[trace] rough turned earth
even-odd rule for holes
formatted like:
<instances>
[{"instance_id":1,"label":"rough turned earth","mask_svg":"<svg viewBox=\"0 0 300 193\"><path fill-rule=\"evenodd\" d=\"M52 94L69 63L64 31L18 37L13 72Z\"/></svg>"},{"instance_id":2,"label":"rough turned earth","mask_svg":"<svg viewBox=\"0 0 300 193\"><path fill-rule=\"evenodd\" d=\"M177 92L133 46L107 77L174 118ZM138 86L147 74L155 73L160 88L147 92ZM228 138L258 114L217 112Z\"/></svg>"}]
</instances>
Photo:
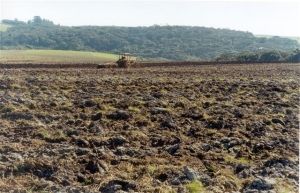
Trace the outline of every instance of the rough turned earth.
<instances>
[{"instance_id":1,"label":"rough turned earth","mask_svg":"<svg viewBox=\"0 0 300 193\"><path fill-rule=\"evenodd\" d=\"M300 64L267 64L249 65L222 65L178 67L121 69L0 69L0 192L101 192L105 193L120 192L206 192L283 193L298 192L299 149L298 126Z\"/></svg>"}]
</instances>

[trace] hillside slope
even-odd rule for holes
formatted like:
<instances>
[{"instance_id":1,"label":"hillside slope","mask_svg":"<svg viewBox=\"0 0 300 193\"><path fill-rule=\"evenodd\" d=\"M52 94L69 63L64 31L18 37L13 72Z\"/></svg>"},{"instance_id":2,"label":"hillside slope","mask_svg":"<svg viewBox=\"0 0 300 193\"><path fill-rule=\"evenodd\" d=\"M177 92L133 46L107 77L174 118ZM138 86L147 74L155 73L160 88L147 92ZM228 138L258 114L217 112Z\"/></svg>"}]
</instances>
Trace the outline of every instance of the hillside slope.
<instances>
[{"instance_id":1,"label":"hillside slope","mask_svg":"<svg viewBox=\"0 0 300 193\"><path fill-rule=\"evenodd\" d=\"M6 64L7 63L35 63L39 64L46 63L93 63L112 62L117 60L118 56L113 54L97 52L72 51L66 50L0 50L0 63Z\"/></svg>"},{"instance_id":2,"label":"hillside slope","mask_svg":"<svg viewBox=\"0 0 300 193\"><path fill-rule=\"evenodd\" d=\"M92 26L70 27L55 25L50 21L41 19L37 21L33 20L27 23L23 22L6 20L2 22L13 26L6 31L0 32L1 38L1 48L5 49L28 48L70 50L79 50L116 52L127 52L134 53L144 58L149 58L179 60L197 60L201 59L205 60L214 58L224 53L233 53L245 51L253 51L261 49L292 50L300 47L297 41L286 38L277 37L267 38L254 36L252 33L225 29L219 29L200 27L178 26L162 26L140 27L102 27Z\"/></svg>"}]
</instances>

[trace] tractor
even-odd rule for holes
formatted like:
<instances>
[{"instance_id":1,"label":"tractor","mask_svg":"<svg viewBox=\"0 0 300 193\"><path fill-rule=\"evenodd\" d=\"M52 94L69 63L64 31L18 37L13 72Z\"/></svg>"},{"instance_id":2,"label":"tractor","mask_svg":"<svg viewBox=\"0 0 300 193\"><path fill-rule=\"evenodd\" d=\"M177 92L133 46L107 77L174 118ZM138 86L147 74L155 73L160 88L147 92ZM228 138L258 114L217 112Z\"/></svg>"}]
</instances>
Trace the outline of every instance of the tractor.
<instances>
[{"instance_id":1,"label":"tractor","mask_svg":"<svg viewBox=\"0 0 300 193\"><path fill-rule=\"evenodd\" d=\"M128 53L121 53L120 55L119 53L119 58L116 62L118 67L121 68L127 68L136 63L136 56L135 58L132 54Z\"/></svg>"}]
</instances>

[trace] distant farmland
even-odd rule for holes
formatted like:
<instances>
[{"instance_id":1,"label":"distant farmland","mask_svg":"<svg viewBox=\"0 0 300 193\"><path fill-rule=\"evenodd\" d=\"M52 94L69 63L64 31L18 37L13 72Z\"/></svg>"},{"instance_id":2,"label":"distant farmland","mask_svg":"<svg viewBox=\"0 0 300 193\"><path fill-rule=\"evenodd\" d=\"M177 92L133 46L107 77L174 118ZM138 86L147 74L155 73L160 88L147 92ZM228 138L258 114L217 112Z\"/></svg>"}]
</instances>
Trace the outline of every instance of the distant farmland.
<instances>
[{"instance_id":1,"label":"distant farmland","mask_svg":"<svg viewBox=\"0 0 300 193\"><path fill-rule=\"evenodd\" d=\"M4 32L5 31L10 27L12 26L9 25L0 23L0 32Z\"/></svg>"},{"instance_id":2,"label":"distant farmland","mask_svg":"<svg viewBox=\"0 0 300 193\"><path fill-rule=\"evenodd\" d=\"M0 50L0 63L3 64L26 63L35 63L39 64L48 63L55 63L53 64L60 63L95 63L112 62L117 60L118 56L114 54L98 52L73 51L57 50Z\"/></svg>"}]
</instances>

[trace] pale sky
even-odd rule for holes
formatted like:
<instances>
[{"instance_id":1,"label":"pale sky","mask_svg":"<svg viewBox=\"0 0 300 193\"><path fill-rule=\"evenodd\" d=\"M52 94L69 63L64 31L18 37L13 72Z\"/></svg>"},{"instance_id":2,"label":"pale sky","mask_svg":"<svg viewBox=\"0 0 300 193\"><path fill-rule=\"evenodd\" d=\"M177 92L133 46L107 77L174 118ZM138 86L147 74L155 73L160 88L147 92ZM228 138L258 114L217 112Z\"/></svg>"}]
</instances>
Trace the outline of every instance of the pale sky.
<instances>
[{"instance_id":1,"label":"pale sky","mask_svg":"<svg viewBox=\"0 0 300 193\"><path fill-rule=\"evenodd\" d=\"M148 26L156 24L161 25L180 25L201 26L219 28L225 28L237 30L248 31L257 34L279 35L286 36L300 36L300 0L265 0L261 1L255 0L233 1L221 0L217 1L187 0L166 0L162 1L156 0L112 0L108 1L100 0L0 0L1 11L0 15L0 19L12 19L16 18L19 20L26 21L37 15L50 20L57 24L72 26L84 25L115 26Z\"/></svg>"}]
</instances>

